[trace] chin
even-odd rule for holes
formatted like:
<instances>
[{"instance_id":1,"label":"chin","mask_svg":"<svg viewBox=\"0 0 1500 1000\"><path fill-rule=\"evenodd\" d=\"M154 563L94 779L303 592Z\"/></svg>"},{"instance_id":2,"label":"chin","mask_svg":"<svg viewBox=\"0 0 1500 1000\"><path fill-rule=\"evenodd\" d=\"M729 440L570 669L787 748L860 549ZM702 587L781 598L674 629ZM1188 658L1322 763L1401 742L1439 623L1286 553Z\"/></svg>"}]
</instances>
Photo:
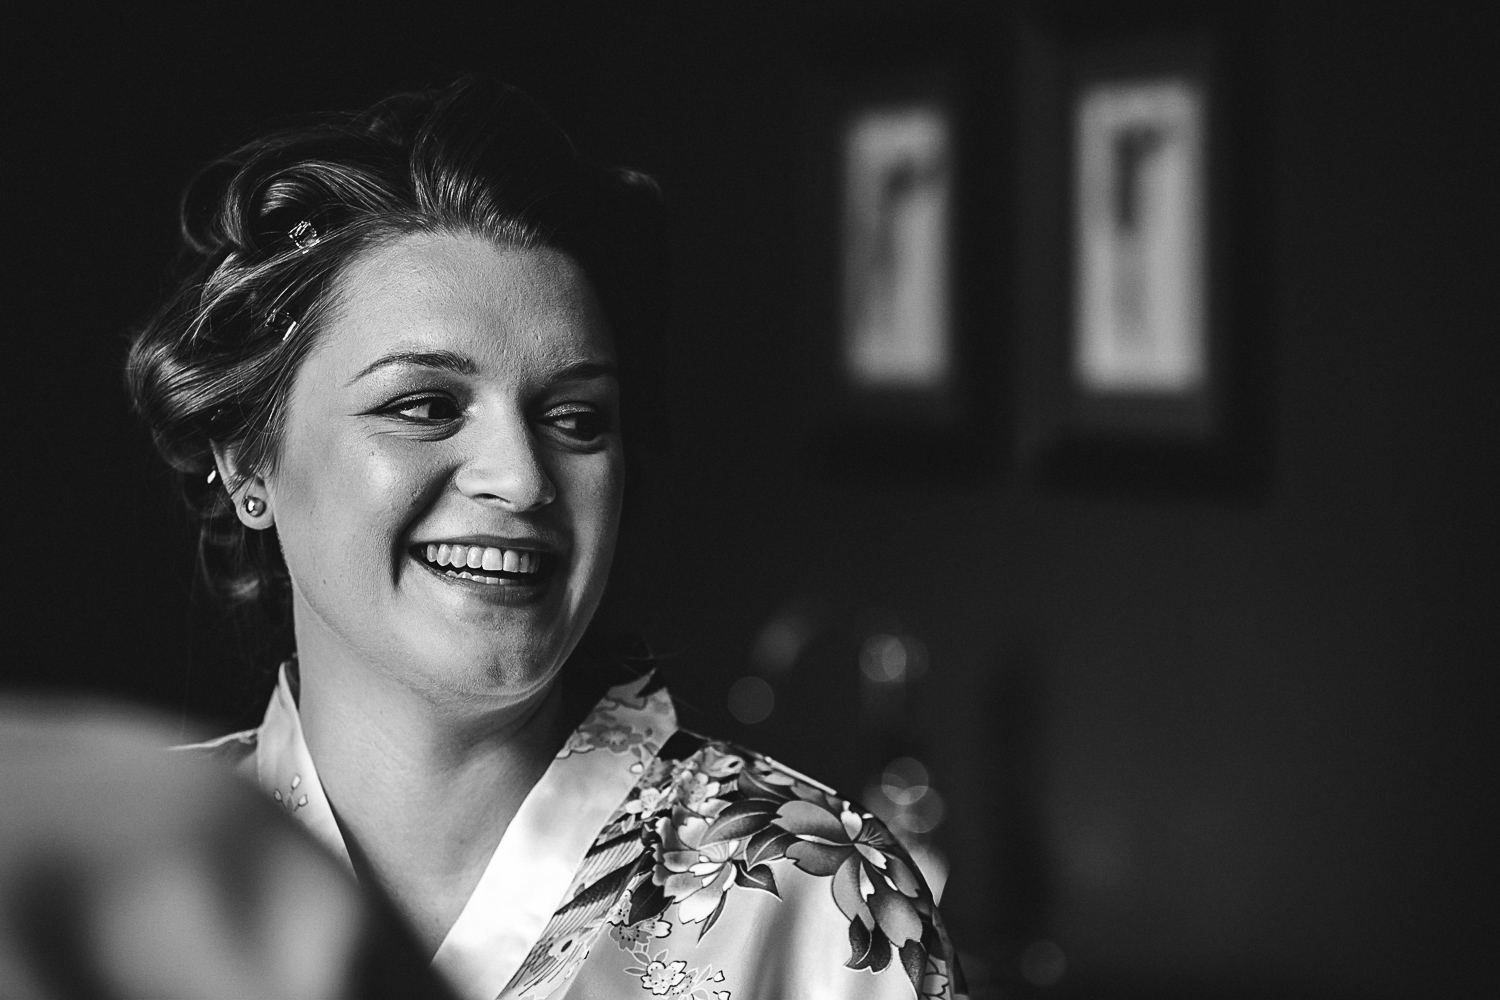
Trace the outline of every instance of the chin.
<instances>
[{"instance_id":1,"label":"chin","mask_svg":"<svg viewBox=\"0 0 1500 1000\"><path fill-rule=\"evenodd\" d=\"M435 691L509 703L525 700L548 687L560 672L567 651L550 637L533 640L523 637L497 643L493 633L469 643L449 632L409 644L412 663L420 664L419 671Z\"/></svg>"}]
</instances>

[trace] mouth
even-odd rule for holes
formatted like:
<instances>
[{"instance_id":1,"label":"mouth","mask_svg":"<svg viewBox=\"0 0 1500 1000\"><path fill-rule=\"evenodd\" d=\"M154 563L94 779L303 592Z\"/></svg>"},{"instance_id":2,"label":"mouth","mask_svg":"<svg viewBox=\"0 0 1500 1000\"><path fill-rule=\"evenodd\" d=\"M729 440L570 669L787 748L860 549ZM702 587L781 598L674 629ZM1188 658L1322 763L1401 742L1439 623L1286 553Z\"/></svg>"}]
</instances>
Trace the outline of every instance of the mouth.
<instances>
[{"instance_id":1,"label":"mouth","mask_svg":"<svg viewBox=\"0 0 1500 1000\"><path fill-rule=\"evenodd\" d=\"M537 550L456 543L424 543L410 547L411 556L433 573L448 580L466 582L492 588L519 588L538 587L546 582L555 566L555 556Z\"/></svg>"}]
</instances>

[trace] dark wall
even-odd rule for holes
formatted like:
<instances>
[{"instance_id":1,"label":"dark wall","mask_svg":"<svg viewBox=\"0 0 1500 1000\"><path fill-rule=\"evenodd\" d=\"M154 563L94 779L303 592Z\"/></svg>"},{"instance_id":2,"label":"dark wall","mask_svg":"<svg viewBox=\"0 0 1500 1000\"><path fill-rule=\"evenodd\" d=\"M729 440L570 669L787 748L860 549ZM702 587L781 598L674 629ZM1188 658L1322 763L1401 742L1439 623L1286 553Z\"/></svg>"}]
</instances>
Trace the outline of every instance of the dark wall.
<instances>
[{"instance_id":1,"label":"dark wall","mask_svg":"<svg viewBox=\"0 0 1500 1000\"><path fill-rule=\"evenodd\" d=\"M5 495L11 535L4 679L9 685L111 693L227 723L253 719L262 674L241 661L266 655L203 604L191 584L191 536L126 409L119 377L124 328L153 305L172 246L175 194L198 163L271 120L302 111L361 106L389 92L477 68L521 84L543 100L591 153L657 173L674 203L677 260L675 450L633 496L637 520L614 587L612 612L666 649L686 724L746 741L857 794L868 762L856 711L853 649L835 634L778 683L779 710L758 727L735 723L723 705L766 619L799 597L895 614L929 646L931 673L913 709L914 735L951 807L938 839L955 868L943 908L989 995L1020 990L1014 956L1033 937L1058 942L1069 964L1057 992L1099 996L1477 996L1495 985L1489 851L1494 809L1495 534L1487 494L1495 447L1492 152L1494 85L1476 26L1435 8L1393 18L1309 3L1248 10L1270 40L1261 66L1267 137L1265 340L1273 360L1275 470L1263 494L1210 502L1043 491L1008 473L1002 455L978 484L828 474L801 448L822 405L813 289L805 279L808 94L828 35L928 5L487 5L391 19L222 8L173 21L136 14L64 14L9 26L6 350L11 405ZM1019 12L1007 6L948 7L994 115L997 185L1006 185ZM1011 334L1010 194L994 194L995 338Z\"/></svg>"}]
</instances>

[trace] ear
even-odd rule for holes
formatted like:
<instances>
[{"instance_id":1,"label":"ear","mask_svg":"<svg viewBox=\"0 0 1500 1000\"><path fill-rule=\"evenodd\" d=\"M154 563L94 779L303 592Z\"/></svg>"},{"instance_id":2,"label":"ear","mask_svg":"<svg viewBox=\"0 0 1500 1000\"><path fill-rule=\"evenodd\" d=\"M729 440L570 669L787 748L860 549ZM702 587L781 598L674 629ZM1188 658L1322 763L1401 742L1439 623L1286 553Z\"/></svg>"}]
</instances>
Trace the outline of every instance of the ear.
<instances>
[{"instance_id":1,"label":"ear","mask_svg":"<svg viewBox=\"0 0 1500 1000\"><path fill-rule=\"evenodd\" d=\"M264 530L274 525L275 517L267 485L261 475L243 475L239 467L237 449L217 442L211 442L219 481L228 493L231 503L238 518L245 526L255 530Z\"/></svg>"}]
</instances>

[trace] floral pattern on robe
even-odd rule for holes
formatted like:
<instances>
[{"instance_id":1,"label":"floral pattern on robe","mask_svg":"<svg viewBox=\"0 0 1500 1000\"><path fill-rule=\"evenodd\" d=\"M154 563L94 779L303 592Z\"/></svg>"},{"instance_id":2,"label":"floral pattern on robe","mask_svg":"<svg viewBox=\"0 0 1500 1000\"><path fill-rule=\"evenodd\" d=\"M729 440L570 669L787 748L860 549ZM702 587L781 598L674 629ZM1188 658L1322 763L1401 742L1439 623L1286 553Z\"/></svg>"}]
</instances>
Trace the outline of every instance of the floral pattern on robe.
<instances>
[{"instance_id":1,"label":"floral pattern on robe","mask_svg":"<svg viewBox=\"0 0 1500 1000\"><path fill-rule=\"evenodd\" d=\"M682 997L697 1000L749 1000L753 998L946 998L963 995L962 981L933 899L909 855L876 817L836 792L762 755L678 729L669 696L648 677L611 689L569 739L510 824L472 896L432 963L464 1000ZM261 728L201 745L231 759L347 863L348 856L303 740L285 669Z\"/></svg>"}]
</instances>

